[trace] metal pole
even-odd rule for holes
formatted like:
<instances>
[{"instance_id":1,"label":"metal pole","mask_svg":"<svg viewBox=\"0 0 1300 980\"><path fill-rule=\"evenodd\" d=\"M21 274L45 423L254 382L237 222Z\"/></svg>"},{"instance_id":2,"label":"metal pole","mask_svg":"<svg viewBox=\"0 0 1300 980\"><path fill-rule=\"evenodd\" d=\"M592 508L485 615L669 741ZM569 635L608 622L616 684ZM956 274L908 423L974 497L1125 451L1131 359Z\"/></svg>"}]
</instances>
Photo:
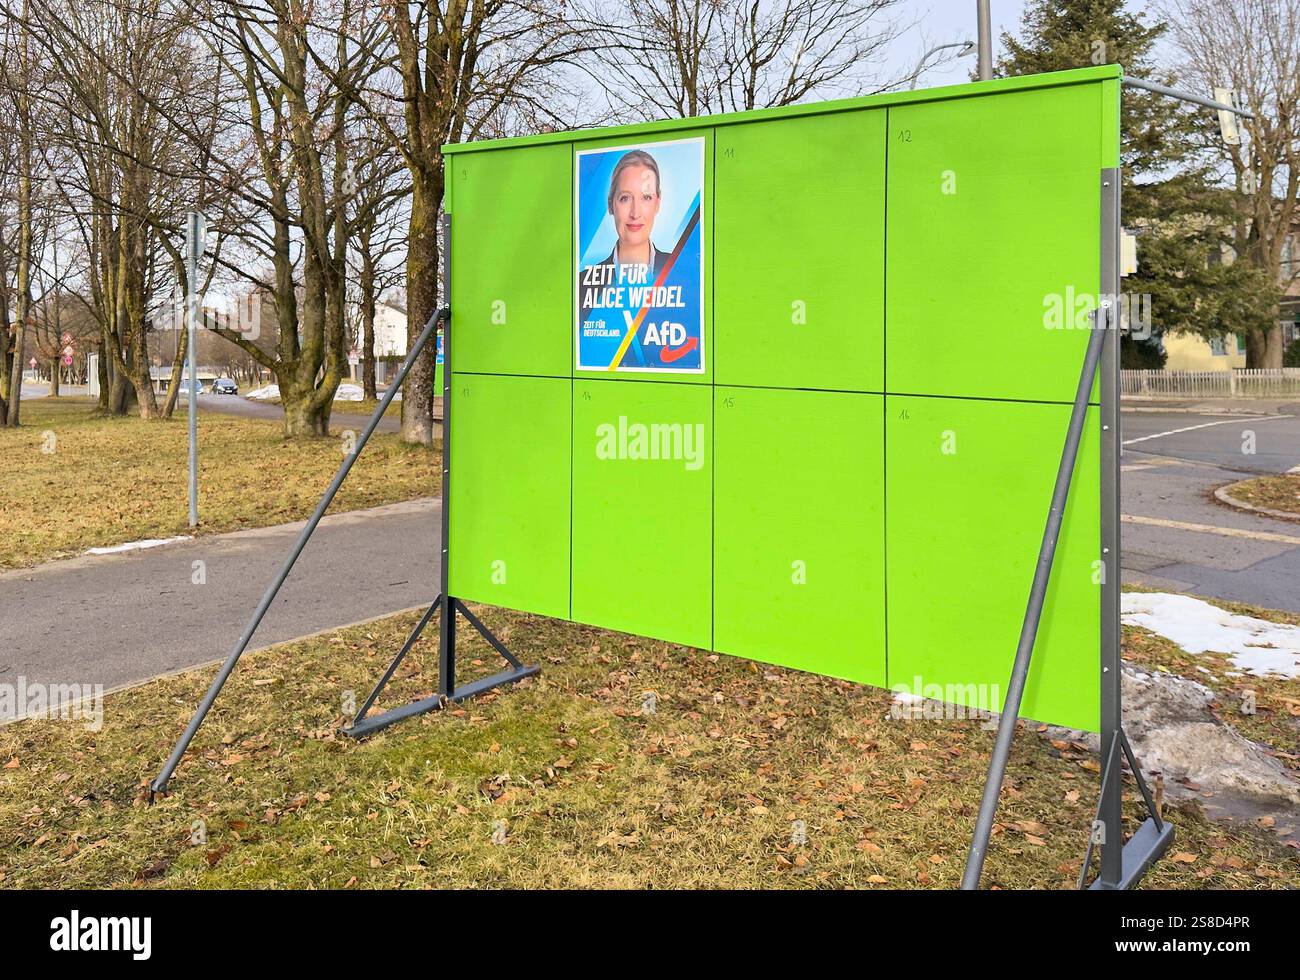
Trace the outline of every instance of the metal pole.
<instances>
[{"instance_id":1,"label":"metal pole","mask_svg":"<svg viewBox=\"0 0 1300 980\"><path fill-rule=\"evenodd\" d=\"M959 56L966 56L976 51L977 47L974 41L966 40L964 41L941 44L933 47L925 52L919 60L909 83L909 89L915 90L920 76L923 72L930 57L938 52L954 48L960 48Z\"/></svg>"},{"instance_id":2,"label":"metal pole","mask_svg":"<svg viewBox=\"0 0 1300 980\"><path fill-rule=\"evenodd\" d=\"M187 300L186 304L187 336L186 372L188 379L188 523L191 528L198 526L198 474L197 419L198 410L196 389L197 379L197 351L198 315L197 282L199 266L199 256L203 247L204 217L196 212L188 212L187 217Z\"/></svg>"},{"instance_id":3,"label":"metal pole","mask_svg":"<svg viewBox=\"0 0 1300 980\"><path fill-rule=\"evenodd\" d=\"M442 600L439 627L439 696L453 698L456 687L456 640L455 627L456 607L449 589L449 497L451 446L451 414L452 355L450 341L450 318L443 327L442 458L443 462L441 492L441 552L440 589ZM445 307L450 305L451 255L451 217L444 213L442 220L443 238L443 288L446 293Z\"/></svg>"},{"instance_id":4,"label":"metal pole","mask_svg":"<svg viewBox=\"0 0 1300 980\"><path fill-rule=\"evenodd\" d=\"M1124 76L1121 80L1123 86L1141 89L1216 110L1229 112L1248 119L1255 119L1254 113L1198 95L1145 80L1128 76Z\"/></svg>"},{"instance_id":5,"label":"metal pole","mask_svg":"<svg viewBox=\"0 0 1300 980\"><path fill-rule=\"evenodd\" d=\"M1106 334L1108 306L1100 310L1089 337L1083 366L1072 408L1069 426L1059 465L1051 502L1007 692L999 722L994 748L971 846L961 885L962 889L973 889L978 886L1000 794L1049 580L1072 477L1085 422L1088 403Z\"/></svg>"},{"instance_id":6,"label":"metal pole","mask_svg":"<svg viewBox=\"0 0 1300 980\"><path fill-rule=\"evenodd\" d=\"M977 0L978 75L979 80L985 81L993 79L992 46L990 6L989 0Z\"/></svg>"},{"instance_id":7,"label":"metal pole","mask_svg":"<svg viewBox=\"0 0 1300 980\"><path fill-rule=\"evenodd\" d=\"M1100 369L1101 457L1100 463L1101 555L1104 578L1101 591L1100 703L1101 711L1100 745L1109 746L1121 736L1122 714L1121 683L1121 525L1120 502L1121 459L1120 416L1120 309L1113 305L1110 326L1105 332ZM1100 288L1103 297L1117 303L1120 290L1120 211L1121 171L1117 168L1108 168L1101 171L1100 260ZM1112 780L1103 780L1099 804L1101 843L1100 879L1104 886L1117 887L1122 878L1122 781L1118 770ZM1115 757L1102 761L1119 768L1118 752Z\"/></svg>"},{"instance_id":8,"label":"metal pole","mask_svg":"<svg viewBox=\"0 0 1300 980\"><path fill-rule=\"evenodd\" d=\"M221 667L187 727L158 776L151 785L151 796L165 791L168 781L222 688L237 663L306 544L399 388L406 375L431 336L435 335L438 324L448 316L445 308L431 317L359 438L353 451L345 459L272 583L266 591L237 643Z\"/></svg>"}]
</instances>

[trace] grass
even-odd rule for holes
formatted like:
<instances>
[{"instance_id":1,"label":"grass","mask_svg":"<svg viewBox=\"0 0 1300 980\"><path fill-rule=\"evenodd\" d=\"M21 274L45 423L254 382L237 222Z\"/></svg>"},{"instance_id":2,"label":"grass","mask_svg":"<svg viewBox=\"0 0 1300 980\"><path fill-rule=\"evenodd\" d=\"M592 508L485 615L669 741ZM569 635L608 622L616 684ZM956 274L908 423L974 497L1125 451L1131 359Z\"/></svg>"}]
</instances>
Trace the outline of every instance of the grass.
<instances>
[{"instance_id":1,"label":"grass","mask_svg":"<svg viewBox=\"0 0 1300 980\"><path fill-rule=\"evenodd\" d=\"M542 677L444 712L401 723L359 745L336 733L349 692L361 699L416 618L401 616L248 655L172 780L173 794L148 807L147 788L211 677L209 669L163 679L108 696L99 732L70 720L27 721L0 728L0 879L5 887L609 887L953 888L959 881L993 736L975 721L892 719L888 692L522 614L484 610L488 621L523 660L542 664ZM983 882L994 887L1073 888L1095 803L1098 778L1096 758L1081 746L1022 732L1016 743ZM1174 858L1159 862L1145 881L1154 888L1294 888L1300 884L1300 854L1253 828L1215 826L1194 805L1165 808L1179 829ZM436 659L427 640L399 670L387 707L432 691ZM468 629L459 649L468 672L496 671L496 656ZM1140 812L1129 783L1130 825Z\"/></svg>"},{"instance_id":2,"label":"grass","mask_svg":"<svg viewBox=\"0 0 1300 980\"><path fill-rule=\"evenodd\" d=\"M1228 495L1239 501L1257 507L1261 507L1300 515L1300 474L1281 474L1253 478L1236 483L1227 488Z\"/></svg>"},{"instance_id":3,"label":"grass","mask_svg":"<svg viewBox=\"0 0 1300 980\"><path fill-rule=\"evenodd\" d=\"M98 417L91 399L63 398L25 401L21 429L0 429L0 457L6 461L5 479L0 482L0 568L21 567L127 541L192 533L187 525L187 422L183 412L169 421ZM343 442L337 438L286 442L278 422L210 414L201 417L199 428L200 535L299 520L309 516L343 458ZM375 434L331 506L336 513L435 494L439 485L438 449L403 445L396 435Z\"/></svg>"}]
</instances>

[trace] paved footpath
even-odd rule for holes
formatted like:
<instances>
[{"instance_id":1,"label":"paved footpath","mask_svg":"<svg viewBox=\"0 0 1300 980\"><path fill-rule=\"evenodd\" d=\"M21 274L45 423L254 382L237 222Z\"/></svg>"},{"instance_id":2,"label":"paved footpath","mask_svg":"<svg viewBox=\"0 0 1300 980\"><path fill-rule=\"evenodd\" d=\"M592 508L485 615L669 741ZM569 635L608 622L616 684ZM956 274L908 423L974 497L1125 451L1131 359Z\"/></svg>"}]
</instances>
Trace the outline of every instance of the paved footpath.
<instances>
[{"instance_id":1,"label":"paved footpath","mask_svg":"<svg viewBox=\"0 0 1300 980\"><path fill-rule=\"evenodd\" d=\"M101 684L108 688L226 657L304 524L298 523L213 535L151 549L58 561L31 568L0 573L0 684L15 684L21 675L28 683ZM250 645L251 649L431 602L439 589L440 503L427 498L324 517ZM195 561L202 561L207 583L193 584Z\"/></svg>"}]
</instances>

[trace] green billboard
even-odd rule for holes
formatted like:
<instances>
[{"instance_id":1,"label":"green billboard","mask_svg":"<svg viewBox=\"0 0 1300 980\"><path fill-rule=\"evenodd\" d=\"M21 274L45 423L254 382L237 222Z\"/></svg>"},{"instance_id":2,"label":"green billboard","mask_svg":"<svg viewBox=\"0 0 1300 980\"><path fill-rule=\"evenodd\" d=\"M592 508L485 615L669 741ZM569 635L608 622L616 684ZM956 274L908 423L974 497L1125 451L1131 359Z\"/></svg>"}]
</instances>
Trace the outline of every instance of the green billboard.
<instances>
[{"instance_id":1,"label":"green billboard","mask_svg":"<svg viewBox=\"0 0 1300 980\"><path fill-rule=\"evenodd\" d=\"M1101 293L1101 171L1118 166L1120 70L1113 66L822 104L446 147L451 244L450 436L455 461L448 487L450 595L994 710L999 709L1089 332L1080 302ZM1099 730L1101 416L1093 393L1022 709L1025 717Z\"/></svg>"}]
</instances>

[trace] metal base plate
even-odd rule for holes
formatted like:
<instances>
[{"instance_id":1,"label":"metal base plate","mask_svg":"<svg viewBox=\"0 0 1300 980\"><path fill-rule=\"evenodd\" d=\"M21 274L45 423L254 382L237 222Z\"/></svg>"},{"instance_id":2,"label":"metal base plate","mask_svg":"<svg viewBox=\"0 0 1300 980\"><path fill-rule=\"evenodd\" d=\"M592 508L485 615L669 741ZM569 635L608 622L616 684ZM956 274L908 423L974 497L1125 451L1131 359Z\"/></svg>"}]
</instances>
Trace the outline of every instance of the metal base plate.
<instances>
[{"instance_id":1,"label":"metal base plate","mask_svg":"<svg viewBox=\"0 0 1300 980\"><path fill-rule=\"evenodd\" d=\"M506 671L460 686L447 698L438 695L395 708L372 717L368 717L352 726L339 729L342 734L360 739L402 720L421 714L441 709L446 704L462 701L500 686L517 682L540 673L540 665L527 665Z\"/></svg>"},{"instance_id":2,"label":"metal base plate","mask_svg":"<svg viewBox=\"0 0 1300 980\"><path fill-rule=\"evenodd\" d=\"M1174 827L1166 821L1159 828L1153 818L1148 818L1124 845L1121 853L1122 869L1119 882L1104 882L1099 876L1090 886L1090 890L1126 890L1135 886L1152 863L1165 853L1174 839Z\"/></svg>"}]
</instances>

